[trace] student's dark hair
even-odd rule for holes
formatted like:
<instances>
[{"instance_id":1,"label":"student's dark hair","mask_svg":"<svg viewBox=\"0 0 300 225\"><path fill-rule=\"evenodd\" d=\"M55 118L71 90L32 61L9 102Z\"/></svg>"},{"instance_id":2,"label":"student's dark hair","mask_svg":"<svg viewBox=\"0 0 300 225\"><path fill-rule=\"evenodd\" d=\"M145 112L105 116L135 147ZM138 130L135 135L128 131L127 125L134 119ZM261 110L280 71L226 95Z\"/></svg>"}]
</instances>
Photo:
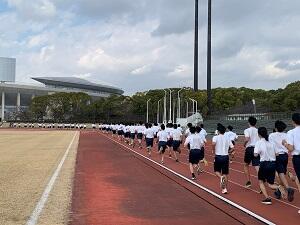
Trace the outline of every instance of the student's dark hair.
<instances>
[{"instance_id":1,"label":"student's dark hair","mask_svg":"<svg viewBox=\"0 0 300 225\"><path fill-rule=\"evenodd\" d=\"M248 121L251 126L255 126L257 122L257 119L254 117L249 117Z\"/></svg>"},{"instance_id":2,"label":"student's dark hair","mask_svg":"<svg viewBox=\"0 0 300 225\"><path fill-rule=\"evenodd\" d=\"M234 128L230 125L227 127L229 131L232 131L233 129Z\"/></svg>"},{"instance_id":3,"label":"student's dark hair","mask_svg":"<svg viewBox=\"0 0 300 225\"><path fill-rule=\"evenodd\" d=\"M195 134L196 130L197 129L193 126L192 125L189 129L191 134Z\"/></svg>"},{"instance_id":4,"label":"student's dark hair","mask_svg":"<svg viewBox=\"0 0 300 225\"><path fill-rule=\"evenodd\" d=\"M147 122L145 125L146 130L147 129L149 128L149 124Z\"/></svg>"},{"instance_id":5,"label":"student's dark hair","mask_svg":"<svg viewBox=\"0 0 300 225\"><path fill-rule=\"evenodd\" d=\"M287 126L283 121L277 120L275 123L275 128L276 128L278 132L283 132L287 127Z\"/></svg>"},{"instance_id":6,"label":"student's dark hair","mask_svg":"<svg viewBox=\"0 0 300 225\"><path fill-rule=\"evenodd\" d=\"M154 123L154 126L158 126L158 123Z\"/></svg>"},{"instance_id":7,"label":"student's dark hair","mask_svg":"<svg viewBox=\"0 0 300 225\"><path fill-rule=\"evenodd\" d=\"M165 130L165 125L163 123L161 126L161 130Z\"/></svg>"},{"instance_id":8,"label":"student's dark hair","mask_svg":"<svg viewBox=\"0 0 300 225\"><path fill-rule=\"evenodd\" d=\"M267 140L268 142L269 138L268 132L266 127L259 127L258 130L258 134L266 140Z\"/></svg>"},{"instance_id":9,"label":"student's dark hair","mask_svg":"<svg viewBox=\"0 0 300 225\"><path fill-rule=\"evenodd\" d=\"M219 127L224 126L220 123L217 123L217 131Z\"/></svg>"},{"instance_id":10,"label":"student's dark hair","mask_svg":"<svg viewBox=\"0 0 300 225\"><path fill-rule=\"evenodd\" d=\"M226 131L226 127L222 125L220 125L220 127L219 125L217 129L220 134L224 134Z\"/></svg>"},{"instance_id":11,"label":"student's dark hair","mask_svg":"<svg viewBox=\"0 0 300 225\"><path fill-rule=\"evenodd\" d=\"M300 113L295 113L292 115L292 119L293 121L296 125L300 125Z\"/></svg>"},{"instance_id":12,"label":"student's dark hair","mask_svg":"<svg viewBox=\"0 0 300 225\"><path fill-rule=\"evenodd\" d=\"M172 128L173 128L174 124L173 126L173 123L169 123L169 127Z\"/></svg>"},{"instance_id":13,"label":"student's dark hair","mask_svg":"<svg viewBox=\"0 0 300 225\"><path fill-rule=\"evenodd\" d=\"M139 122L139 125L143 125L143 122Z\"/></svg>"},{"instance_id":14,"label":"student's dark hair","mask_svg":"<svg viewBox=\"0 0 300 225\"><path fill-rule=\"evenodd\" d=\"M177 129L178 125L177 127L177 124L174 124L173 127L175 129Z\"/></svg>"},{"instance_id":15,"label":"student's dark hair","mask_svg":"<svg viewBox=\"0 0 300 225\"><path fill-rule=\"evenodd\" d=\"M200 133L202 129L200 128L202 127L198 126L196 128L196 132L199 133Z\"/></svg>"},{"instance_id":16,"label":"student's dark hair","mask_svg":"<svg viewBox=\"0 0 300 225\"><path fill-rule=\"evenodd\" d=\"M177 124L177 127L181 127L181 124Z\"/></svg>"},{"instance_id":17,"label":"student's dark hair","mask_svg":"<svg viewBox=\"0 0 300 225\"><path fill-rule=\"evenodd\" d=\"M188 123L187 126L189 128L191 128L192 127L192 123Z\"/></svg>"},{"instance_id":18,"label":"student's dark hair","mask_svg":"<svg viewBox=\"0 0 300 225\"><path fill-rule=\"evenodd\" d=\"M151 128L152 126L151 122L150 124L149 122L148 127Z\"/></svg>"},{"instance_id":19,"label":"student's dark hair","mask_svg":"<svg viewBox=\"0 0 300 225\"><path fill-rule=\"evenodd\" d=\"M200 124L200 127L203 128L204 128L204 124Z\"/></svg>"}]
</instances>

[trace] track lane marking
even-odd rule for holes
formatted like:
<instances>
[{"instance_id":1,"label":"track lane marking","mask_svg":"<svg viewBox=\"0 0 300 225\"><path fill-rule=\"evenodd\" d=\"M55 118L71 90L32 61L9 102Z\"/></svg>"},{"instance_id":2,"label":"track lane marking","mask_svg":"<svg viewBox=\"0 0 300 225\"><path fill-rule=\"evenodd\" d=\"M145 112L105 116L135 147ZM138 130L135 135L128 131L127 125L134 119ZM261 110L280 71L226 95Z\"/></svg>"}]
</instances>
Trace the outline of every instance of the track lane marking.
<instances>
[{"instance_id":1,"label":"track lane marking","mask_svg":"<svg viewBox=\"0 0 300 225\"><path fill-rule=\"evenodd\" d=\"M36 224L43 209L54 186L56 180L59 175L63 165L66 159L75 139L75 137L79 134L76 131L64 154L61 160L48 183L44 190L44 191L36 206L26 224L27 225L36 225Z\"/></svg>"}]
</instances>

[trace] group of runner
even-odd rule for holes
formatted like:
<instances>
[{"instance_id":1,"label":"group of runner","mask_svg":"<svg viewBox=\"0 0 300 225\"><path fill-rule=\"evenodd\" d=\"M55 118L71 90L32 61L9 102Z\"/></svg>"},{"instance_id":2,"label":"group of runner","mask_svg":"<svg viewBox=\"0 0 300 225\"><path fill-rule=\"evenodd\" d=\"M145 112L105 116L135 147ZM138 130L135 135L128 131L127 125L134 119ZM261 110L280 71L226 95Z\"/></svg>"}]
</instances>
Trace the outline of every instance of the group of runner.
<instances>
[{"instance_id":1,"label":"group of runner","mask_svg":"<svg viewBox=\"0 0 300 225\"><path fill-rule=\"evenodd\" d=\"M263 127L256 128L257 120L253 117L249 117L248 122L250 127L244 130L244 145L245 149L244 160L244 169L247 180L246 181L245 187L250 188L252 184L250 173L250 165L256 168L260 190L264 197L262 203L267 205L272 204L271 198L266 188L266 186L274 190L274 194L277 199L283 198L291 202L294 200L294 190L289 184L287 177L291 180L296 183L299 193L300 189L299 181L300 177L300 113L295 113L292 117L294 128L285 134L287 126L283 121L275 121L274 132L269 135L267 129ZM198 126L187 125L187 129L184 132L180 125L170 123L166 124L141 124L103 124L98 127L105 133L110 133L114 136L118 136L120 141L124 141L134 148L136 144L134 139L137 139L138 148L143 148L142 140L145 140L147 151L150 157L155 140L158 145L158 151L161 156L161 163L164 164L164 158L166 150L170 157L174 156L175 161L179 162L178 155L181 151L181 145L188 149L189 154L188 161L192 180L196 179L196 173L199 175L203 170L200 163L208 164L205 159L206 139L207 134L202 125ZM238 137L233 131L232 125L227 127L218 123L216 132L212 139L212 150L214 154L214 170L220 181L221 193L228 194L228 177L230 164L234 158L234 151L235 143ZM296 177L288 169L289 154L292 154L292 161Z\"/></svg>"}]
</instances>

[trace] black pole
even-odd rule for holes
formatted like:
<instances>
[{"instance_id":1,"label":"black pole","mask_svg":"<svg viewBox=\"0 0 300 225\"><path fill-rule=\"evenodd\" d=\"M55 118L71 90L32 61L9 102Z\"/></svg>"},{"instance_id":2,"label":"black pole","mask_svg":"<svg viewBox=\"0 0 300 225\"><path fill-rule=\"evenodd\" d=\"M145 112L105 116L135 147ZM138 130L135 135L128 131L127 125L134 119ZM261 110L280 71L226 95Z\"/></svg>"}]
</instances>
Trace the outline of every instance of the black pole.
<instances>
[{"instance_id":1,"label":"black pole","mask_svg":"<svg viewBox=\"0 0 300 225\"><path fill-rule=\"evenodd\" d=\"M194 91L198 91L198 0L195 0L195 35L194 52Z\"/></svg>"},{"instance_id":2,"label":"black pole","mask_svg":"<svg viewBox=\"0 0 300 225\"><path fill-rule=\"evenodd\" d=\"M208 0L208 28L207 47L207 96L208 110L208 114L211 114L212 110L212 102L211 83L211 23L212 5L212 0Z\"/></svg>"}]
</instances>

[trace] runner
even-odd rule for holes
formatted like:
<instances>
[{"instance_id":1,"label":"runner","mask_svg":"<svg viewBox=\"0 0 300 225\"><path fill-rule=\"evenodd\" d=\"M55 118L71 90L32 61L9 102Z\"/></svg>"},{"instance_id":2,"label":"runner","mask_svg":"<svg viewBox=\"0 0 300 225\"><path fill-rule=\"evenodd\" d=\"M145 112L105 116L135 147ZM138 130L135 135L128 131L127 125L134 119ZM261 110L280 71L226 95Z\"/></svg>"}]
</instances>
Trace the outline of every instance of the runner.
<instances>
[{"instance_id":1,"label":"runner","mask_svg":"<svg viewBox=\"0 0 300 225\"><path fill-rule=\"evenodd\" d=\"M163 165L164 161L164 154L167 147L168 135L166 131L165 130L165 126L163 123L161 126L161 130L158 132L157 137L158 146L159 154L161 154L161 162Z\"/></svg>"},{"instance_id":2,"label":"runner","mask_svg":"<svg viewBox=\"0 0 300 225\"><path fill-rule=\"evenodd\" d=\"M171 131L170 136L171 140L172 138L172 146L173 152L175 159L176 162L179 162L177 154L178 152L180 155L181 151L180 147L182 140L182 132L178 129L177 124L176 125L175 123L173 128L175 128Z\"/></svg>"},{"instance_id":3,"label":"runner","mask_svg":"<svg viewBox=\"0 0 300 225\"><path fill-rule=\"evenodd\" d=\"M275 178L276 166L276 153L275 148L273 144L269 142L268 133L267 129L264 127L259 127L258 132L260 140L256 143L254 151L254 155L255 157L260 156L260 165L258 173L258 177L260 189L262 192L265 198L261 203L269 205L273 203L272 202L271 198L268 194L265 186L266 182L270 188L276 190L275 194L276 192L280 193L280 195L287 196L283 187L274 183Z\"/></svg>"},{"instance_id":4,"label":"runner","mask_svg":"<svg viewBox=\"0 0 300 225\"><path fill-rule=\"evenodd\" d=\"M257 172L258 173L260 161L259 158L259 154L258 156L254 156L254 148L257 141L259 140L257 128L255 127L257 122L256 118L252 117L249 117L248 121L249 125L249 128L244 131L245 139L244 147L246 147L245 151L244 160L244 170L247 180L246 184L244 185L248 188L251 187L250 171L249 167L251 162L252 162L252 166L254 166Z\"/></svg>"},{"instance_id":5,"label":"runner","mask_svg":"<svg viewBox=\"0 0 300 225\"><path fill-rule=\"evenodd\" d=\"M220 184L222 191L223 195L228 193L227 188L228 183L229 165L229 157L228 152L229 148L234 148L233 144L232 143L229 138L228 138L224 135L226 130L225 126L219 125L217 129L218 129L218 131L219 135L213 137L212 142L213 148L215 153L214 170L216 174L220 179Z\"/></svg>"},{"instance_id":6,"label":"runner","mask_svg":"<svg viewBox=\"0 0 300 225\"><path fill-rule=\"evenodd\" d=\"M140 123L137 127L137 136L139 148L142 149L142 142L143 136L145 129L145 127L141 121Z\"/></svg>"},{"instance_id":7,"label":"runner","mask_svg":"<svg viewBox=\"0 0 300 225\"><path fill-rule=\"evenodd\" d=\"M229 139L232 143L234 147L235 146L235 142L236 142L238 138L237 134L233 132L233 127L229 125L227 128L228 130L225 134L226 137L229 138ZM234 148L230 148L229 151L230 163L232 163L234 158L235 153Z\"/></svg>"},{"instance_id":8,"label":"runner","mask_svg":"<svg viewBox=\"0 0 300 225\"><path fill-rule=\"evenodd\" d=\"M280 183L284 185L288 194L288 201L292 202L294 198L294 191L289 185L286 178L288 161L289 156L288 155L288 149L282 145L283 140L287 140L287 134L283 132L285 130L287 126L284 122L280 121L276 121L275 124L275 132L271 133L269 137L269 141L275 146L276 158L276 171L278 175ZM275 196L279 199L281 198L280 192L275 192Z\"/></svg>"},{"instance_id":9,"label":"runner","mask_svg":"<svg viewBox=\"0 0 300 225\"><path fill-rule=\"evenodd\" d=\"M196 177L194 172L194 168L197 168L198 175L200 172L200 167L199 163L202 157L203 160L204 153L201 149L204 144L204 143L201 137L200 136L195 134L196 130L196 128L192 126L192 127L189 128L191 135L186 138L184 145L186 147L190 146L189 157L189 167L191 174L191 179L195 181Z\"/></svg>"},{"instance_id":10,"label":"runner","mask_svg":"<svg viewBox=\"0 0 300 225\"><path fill-rule=\"evenodd\" d=\"M130 131L130 141L129 145L133 147L135 146L134 139L135 141L136 131L136 126L133 124L132 123L129 129Z\"/></svg>"},{"instance_id":11,"label":"runner","mask_svg":"<svg viewBox=\"0 0 300 225\"><path fill-rule=\"evenodd\" d=\"M283 145L292 153L293 159L293 164L296 175L298 179L299 182L300 178L300 113L294 113L292 116L292 118L293 124L295 128L292 130L288 132L287 137L288 135L287 140L285 140L283 141ZM300 210L297 212L300 213Z\"/></svg>"},{"instance_id":12,"label":"runner","mask_svg":"<svg viewBox=\"0 0 300 225\"><path fill-rule=\"evenodd\" d=\"M146 128L144 132L146 143L147 152L148 152L150 158L151 156L151 151L153 146L154 138L154 130L152 128L152 124L150 123L148 124L146 124L145 127Z\"/></svg>"}]
</instances>

